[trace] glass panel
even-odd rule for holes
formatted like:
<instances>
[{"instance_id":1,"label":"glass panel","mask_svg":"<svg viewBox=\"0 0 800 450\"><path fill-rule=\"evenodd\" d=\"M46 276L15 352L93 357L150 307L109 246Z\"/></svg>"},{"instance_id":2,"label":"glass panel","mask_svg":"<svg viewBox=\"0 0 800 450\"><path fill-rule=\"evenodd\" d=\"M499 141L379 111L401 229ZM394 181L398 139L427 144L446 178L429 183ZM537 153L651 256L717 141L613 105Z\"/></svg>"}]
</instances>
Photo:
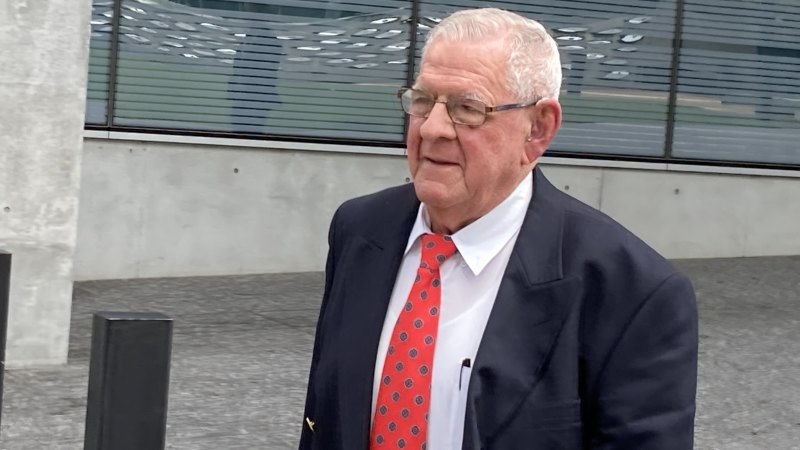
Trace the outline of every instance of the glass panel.
<instances>
[{"instance_id":1,"label":"glass panel","mask_svg":"<svg viewBox=\"0 0 800 450\"><path fill-rule=\"evenodd\" d=\"M402 141L404 117L393 93L405 83L407 62L409 2L392 0L347 2L295 0L226 1L220 0L123 0L123 15L121 20L118 87L114 125L245 133L265 133L298 136L396 141Z\"/></svg>"},{"instance_id":2,"label":"glass panel","mask_svg":"<svg viewBox=\"0 0 800 450\"><path fill-rule=\"evenodd\" d=\"M113 0L94 0L92 7L91 31L86 111L85 116L85 123L103 125L107 123L110 56L110 46L112 30L113 6Z\"/></svg>"},{"instance_id":3,"label":"glass panel","mask_svg":"<svg viewBox=\"0 0 800 450\"><path fill-rule=\"evenodd\" d=\"M684 33L681 51L677 108L673 152L675 156L719 160L800 164L800 40L800 4L795 0L770 1L691 0L686 3Z\"/></svg>"},{"instance_id":4,"label":"glass panel","mask_svg":"<svg viewBox=\"0 0 800 450\"><path fill-rule=\"evenodd\" d=\"M564 124L551 149L555 151L586 152L626 155L662 155L664 147L676 0L649 0L634 2L587 0L535 0L527 2L492 2L492 6L509 10L541 21L550 28L561 49L564 78L560 100L564 110ZM436 20L458 9L485 6L485 2L469 0L454 2L422 1L421 6L422 23ZM417 57L424 42L424 36L417 47ZM428 32L426 27L421 27L421 36Z\"/></svg>"}]
</instances>

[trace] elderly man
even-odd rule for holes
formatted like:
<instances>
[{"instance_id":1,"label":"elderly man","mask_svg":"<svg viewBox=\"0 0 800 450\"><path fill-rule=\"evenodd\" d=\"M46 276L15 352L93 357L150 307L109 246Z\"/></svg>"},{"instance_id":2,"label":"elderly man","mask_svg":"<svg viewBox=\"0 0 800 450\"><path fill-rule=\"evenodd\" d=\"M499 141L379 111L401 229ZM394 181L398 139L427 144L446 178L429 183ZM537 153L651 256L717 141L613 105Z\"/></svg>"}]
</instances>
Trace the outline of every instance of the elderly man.
<instances>
[{"instance_id":1,"label":"elderly man","mask_svg":"<svg viewBox=\"0 0 800 450\"><path fill-rule=\"evenodd\" d=\"M692 284L657 253L611 219L555 189L536 165L561 126L561 109L558 102L561 74L557 45L539 23L496 8L456 12L430 32L415 85L398 93L404 110L409 114L408 161L413 183L345 202L336 212L330 230L325 289L316 333L300 448L333 450L422 449L650 449L679 450L692 448L697 366L697 316Z\"/></svg>"}]
</instances>

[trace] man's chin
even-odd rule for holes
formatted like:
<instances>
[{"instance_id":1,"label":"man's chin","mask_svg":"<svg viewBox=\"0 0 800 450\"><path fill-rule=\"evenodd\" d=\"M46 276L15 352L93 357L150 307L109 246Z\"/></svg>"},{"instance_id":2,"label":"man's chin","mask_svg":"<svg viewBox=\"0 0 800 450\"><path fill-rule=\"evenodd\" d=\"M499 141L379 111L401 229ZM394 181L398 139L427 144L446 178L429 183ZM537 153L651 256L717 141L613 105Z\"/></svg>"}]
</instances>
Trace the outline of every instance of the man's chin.
<instances>
[{"instance_id":1,"label":"man's chin","mask_svg":"<svg viewBox=\"0 0 800 450\"><path fill-rule=\"evenodd\" d=\"M435 208L446 208L455 203L454 198L455 196L452 187L439 182L424 179L414 181L415 192L419 200L429 206Z\"/></svg>"}]
</instances>

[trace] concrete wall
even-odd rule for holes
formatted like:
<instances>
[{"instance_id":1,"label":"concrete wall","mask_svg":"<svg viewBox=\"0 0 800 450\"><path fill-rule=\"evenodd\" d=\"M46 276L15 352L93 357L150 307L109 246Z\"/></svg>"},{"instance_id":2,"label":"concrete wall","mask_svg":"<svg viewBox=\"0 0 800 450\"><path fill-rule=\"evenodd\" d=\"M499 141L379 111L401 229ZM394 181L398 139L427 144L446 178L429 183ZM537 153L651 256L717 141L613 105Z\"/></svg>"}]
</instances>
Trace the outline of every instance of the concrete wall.
<instances>
[{"instance_id":1,"label":"concrete wall","mask_svg":"<svg viewBox=\"0 0 800 450\"><path fill-rule=\"evenodd\" d=\"M399 157L295 151L98 140L87 140L85 146L78 247L76 255L76 279L95 279L281 272L318 270L323 266L327 247L327 231L333 211L345 199L404 182L406 175L404 161Z\"/></svg>"},{"instance_id":2,"label":"concrete wall","mask_svg":"<svg viewBox=\"0 0 800 450\"><path fill-rule=\"evenodd\" d=\"M322 270L327 248L327 228L333 211L345 199L405 182L408 173L402 155L379 155L100 139L86 139L78 243L76 258L76 279L94 279L303 271ZM548 158L542 167L550 179L562 189L619 220L667 256L674 258L722 257L800 254L800 201L800 173L755 171L750 174L685 172L702 169L659 165L570 161Z\"/></svg>"},{"instance_id":3,"label":"concrete wall","mask_svg":"<svg viewBox=\"0 0 800 450\"><path fill-rule=\"evenodd\" d=\"M563 189L570 185L569 192L617 220L669 258L743 257L800 254L800 173L777 176L763 172L758 175L705 172L688 172L686 167L666 170L641 170L622 168L575 168L560 166L552 166L544 170L550 179Z\"/></svg>"},{"instance_id":4,"label":"concrete wall","mask_svg":"<svg viewBox=\"0 0 800 450\"><path fill-rule=\"evenodd\" d=\"M12 366L66 362L72 287L72 275L77 219L80 158L83 139L83 123L87 76L90 0L4 0L0 5L0 163L0 247L13 253L7 350L7 365Z\"/></svg>"}]
</instances>

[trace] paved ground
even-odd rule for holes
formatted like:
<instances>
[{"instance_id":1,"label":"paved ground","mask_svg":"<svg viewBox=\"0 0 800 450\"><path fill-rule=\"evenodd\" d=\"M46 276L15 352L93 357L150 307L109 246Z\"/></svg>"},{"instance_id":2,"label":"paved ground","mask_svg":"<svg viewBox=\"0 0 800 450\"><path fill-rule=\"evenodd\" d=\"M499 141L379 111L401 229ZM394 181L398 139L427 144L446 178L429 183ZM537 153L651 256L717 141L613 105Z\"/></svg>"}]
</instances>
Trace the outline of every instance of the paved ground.
<instances>
[{"instance_id":1,"label":"paved ground","mask_svg":"<svg viewBox=\"0 0 800 450\"><path fill-rule=\"evenodd\" d=\"M323 279L320 273L88 282L76 284L70 363L64 367L7 371L0 443L2 450L82 449L88 365L90 317L94 310L146 310L163 312L175 318L175 329L167 447L171 449L206 449L223 450L296 448L315 321ZM800 450L800 257L680 261L676 262L695 281L701 310L701 353L696 442L696 449Z\"/></svg>"}]
</instances>

